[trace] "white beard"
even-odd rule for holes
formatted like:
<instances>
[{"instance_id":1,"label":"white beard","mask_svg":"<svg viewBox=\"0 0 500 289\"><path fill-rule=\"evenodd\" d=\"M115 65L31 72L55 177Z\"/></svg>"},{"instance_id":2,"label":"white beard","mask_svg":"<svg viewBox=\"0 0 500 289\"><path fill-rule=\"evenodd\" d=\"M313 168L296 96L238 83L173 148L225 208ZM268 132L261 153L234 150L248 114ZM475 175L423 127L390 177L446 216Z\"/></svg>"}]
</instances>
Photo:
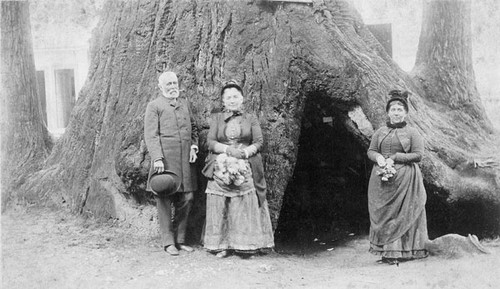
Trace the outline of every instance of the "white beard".
<instances>
[{"instance_id":1,"label":"white beard","mask_svg":"<svg viewBox=\"0 0 500 289\"><path fill-rule=\"evenodd\" d=\"M164 94L166 98L173 99L174 99L178 98L179 94L179 90L175 89L172 89L169 91L165 94Z\"/></svg>"}]
</instances>

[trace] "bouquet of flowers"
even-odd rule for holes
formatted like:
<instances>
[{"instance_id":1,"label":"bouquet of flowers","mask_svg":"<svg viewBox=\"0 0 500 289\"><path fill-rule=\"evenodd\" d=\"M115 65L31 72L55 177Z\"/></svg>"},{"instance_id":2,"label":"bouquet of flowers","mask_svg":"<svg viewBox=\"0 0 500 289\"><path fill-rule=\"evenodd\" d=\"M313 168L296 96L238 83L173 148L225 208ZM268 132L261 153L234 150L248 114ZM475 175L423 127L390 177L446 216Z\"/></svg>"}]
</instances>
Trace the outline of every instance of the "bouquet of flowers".
<instances>
[{"instance_id":1,"label":"bouquet of flowers","mask_svg":"<svg viewBox=\"0 0 500 289\"><path fill-rule=\"evenodd\" d=\"M245 176L248 172L249 169L246 162L244 160L229 156L223 152L216 157L216 161L214 167L214 178L220 180L226 185L232 185L239 186L243 184L245 180Z\"/></svg>"},{"instance_id":2,"label":"bouquet of flowers","mask_svg":"<svg viewBox=\"0 0 500 289\"><path fill-rule=\"evenodd\" d=\"M396 169L394 167L394 161L391 159L387 159L386 162L385 166L381 167L380 168L377 172L377 175L381 176L381 180L385 182L390 180L388 179L392 178L396 173Z\"/></svg>"}]
</instances>

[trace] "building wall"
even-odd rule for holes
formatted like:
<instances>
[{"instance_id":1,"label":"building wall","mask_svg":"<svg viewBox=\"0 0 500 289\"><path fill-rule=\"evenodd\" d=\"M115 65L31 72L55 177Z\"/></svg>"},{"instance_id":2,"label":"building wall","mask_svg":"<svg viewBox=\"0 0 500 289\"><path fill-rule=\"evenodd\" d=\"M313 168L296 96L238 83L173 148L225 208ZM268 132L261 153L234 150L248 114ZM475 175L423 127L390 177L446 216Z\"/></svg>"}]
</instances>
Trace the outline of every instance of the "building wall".
<instances>
[{"instance_id":1,"label":"building wall","mask_svg":"<svg viewBox=\"0 0 500 289\"><path fill-rule=\"evenodd\" d=\"M73 108L64 105L58 95L58 89L56 86L56 74L58 70L67 69L73 70L74 80L74 103L78 97L79 92L83 85L87 77L89 60L87 47L77 47L73 48L70 47L66 48L52 48L34 49L36 71L44 71L45 85L45 91L46 115L48 130L55 134L59 134L63 133L66 125L64 116L65 110Z\"/></svg>"}]
</instances>

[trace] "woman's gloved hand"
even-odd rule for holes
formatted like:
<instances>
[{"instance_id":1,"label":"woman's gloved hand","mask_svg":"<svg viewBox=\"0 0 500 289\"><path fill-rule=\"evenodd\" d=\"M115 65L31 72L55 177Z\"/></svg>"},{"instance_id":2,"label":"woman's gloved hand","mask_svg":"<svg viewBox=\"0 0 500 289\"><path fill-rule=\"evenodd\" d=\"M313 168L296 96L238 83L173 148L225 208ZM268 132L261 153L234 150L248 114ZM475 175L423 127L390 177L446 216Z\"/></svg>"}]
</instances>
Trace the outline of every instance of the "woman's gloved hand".
<instances>
[{"instance_id":1,"label":"woman's gloved hand","mask_svg":"<svg viewBox=\"0 0 500 289\"><path fill-rule=\"evenodd\" d=\"M239 149L229 146L228 146L226 150L226 154L229 156L231 156L240 159L245 158L245 154L243 150Z\"/></svg>"},{"instance_id":2,"label":"woman's gloved hand","mask_svg":"<svg viewBox=\"0 0 500 289\"><path fill-rule=\"evenodd\" d=\"M252 145L249 146L244 149L245 155L245 157L249 158L250 157L256 154L257 153L257 149L256 146Z\"/></svg>"},{"instance_id":3,"label":"woman's gloved hand","mask_svg":"<svg viewBox=\"0 0 500 289\"><path fill-rule=\"evenodd\" d=\"M378 166L382 167L386 166L386 160L382 155L378 155L376 159Z\"/></svg>"}]
</instances>

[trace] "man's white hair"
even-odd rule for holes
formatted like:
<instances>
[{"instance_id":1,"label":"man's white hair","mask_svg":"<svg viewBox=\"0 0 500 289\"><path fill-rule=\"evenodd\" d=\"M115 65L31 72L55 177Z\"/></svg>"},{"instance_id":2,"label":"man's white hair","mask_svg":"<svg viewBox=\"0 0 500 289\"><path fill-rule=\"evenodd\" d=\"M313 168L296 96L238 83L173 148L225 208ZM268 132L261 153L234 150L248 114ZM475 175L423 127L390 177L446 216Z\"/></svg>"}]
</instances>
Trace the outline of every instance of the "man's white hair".
<instances>
[{"instance_id":1,"label":"man's white hair","mask_svg":"<svg viewBox=\"0 0 500 289\"><path fill-rule=\"evenodd\" d=\"M166 71L168 72L164 72L159 76L158 81L159 85L162 85L166 83L172 79L173 78L175 78L177 81L177 76L174 72L170 71Z\"/></svg>"}]
</instances>

